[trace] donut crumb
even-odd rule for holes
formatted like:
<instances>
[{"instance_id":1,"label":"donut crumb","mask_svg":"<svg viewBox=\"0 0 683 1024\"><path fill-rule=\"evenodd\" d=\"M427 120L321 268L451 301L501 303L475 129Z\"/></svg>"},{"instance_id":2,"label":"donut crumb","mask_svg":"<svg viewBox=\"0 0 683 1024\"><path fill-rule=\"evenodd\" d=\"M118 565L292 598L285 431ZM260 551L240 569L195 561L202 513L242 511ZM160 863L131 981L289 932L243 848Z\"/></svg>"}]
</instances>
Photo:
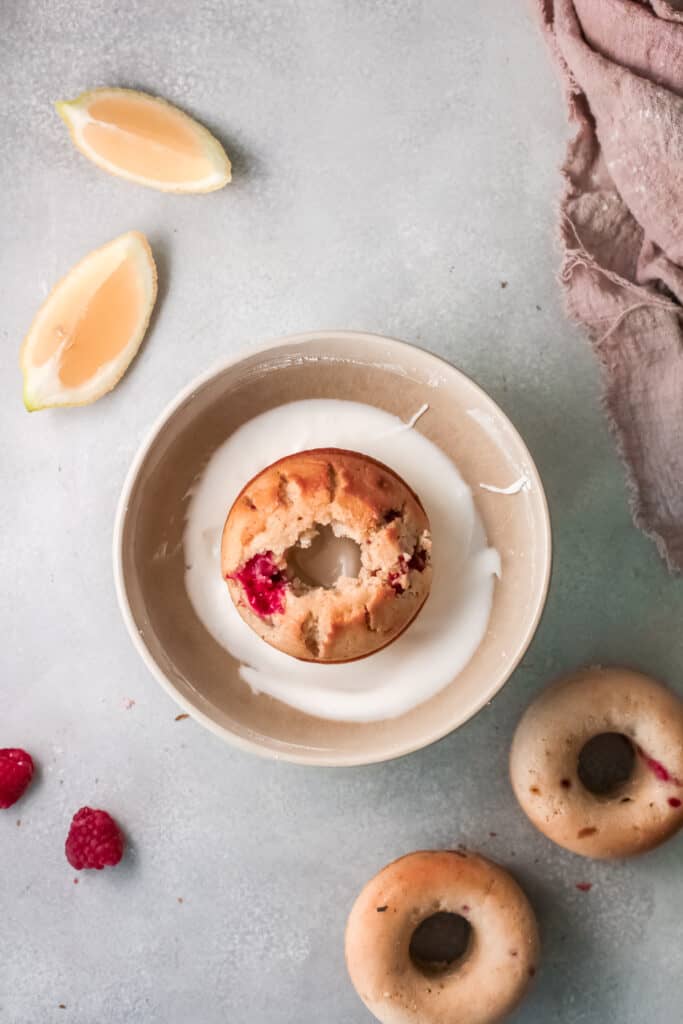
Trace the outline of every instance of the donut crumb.
<instances>
[{"instance_id":1,"label":"donut crumb","mask_svg":"<svg viewBox=\"0 0 683 1024\"><path fill-rule=\"evenodd\" d=\"M534 785L530 787L530 792L536 795L540 795L541 793L539 787Z\"/></svg>"},{"instance_id":2,"label":"donut crumb","mask_svg":"<svg viewBox=\"0 0 683 1024\"><path fill-rule=\"evenodd\" d=\"M388 907L388 905L382 905L384 906L377 907L376 910L379 914L380 913L387 911Z\"/></svg>"},{"instance_id":3,"label":"donut crumb","mask_svg":"<svg viewBox=\"0 0 683 1024\"><path fill-rule=\"evenodd\" d=\"M599 831L596 827L583 827L577 834L577 838L582 838L594 835Z\"/></svg>"},{"instance_id":4,"label":"donut crumb","mask_svg":"<svg viewBox=\"0 0 683 1024\"><path fill-rule=\"evenodd\" d=\"M620 803L625 803L632 802L632 798L627 796L620 798Z\"/></svg>"}]
</instances>

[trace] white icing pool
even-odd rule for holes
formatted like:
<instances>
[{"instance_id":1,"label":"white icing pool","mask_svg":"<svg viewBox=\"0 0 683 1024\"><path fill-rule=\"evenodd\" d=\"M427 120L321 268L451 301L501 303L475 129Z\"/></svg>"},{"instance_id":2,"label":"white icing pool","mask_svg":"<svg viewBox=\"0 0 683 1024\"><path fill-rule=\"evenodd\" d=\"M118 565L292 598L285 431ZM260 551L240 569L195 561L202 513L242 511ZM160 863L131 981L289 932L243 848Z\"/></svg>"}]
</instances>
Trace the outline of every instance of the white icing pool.
<instances>
[{"instance_id":1,"label":"white icing pool","mask_svg":"<svg viewBox=\"0 0 683 1024\"><path fill-rule=\"evenodd\" d=\"M450 460L437 446L411 428L427 407L421 408L408 424L383 411L361 403L318 398L284 404L245 423L214 454L193 490L184 535L187 592L197 615L214 638L241 663L240 675L255 691L265 693L307 713L324 718L351 721L374 721L399 716L442 690L464 668L484 637L491 609L496 575L501 575L499 554L489 547L469 489ZM335 447L358 451L378 459L396 471L420 497L431 523L434 574L430 597L412 625L388 647L364 659L346 664L324 665L300 662L268 646L244 623L232 604L220 567L220 541L224 523L233 502L247 482L272 462L295 452L320 447Z\"/></svg>"}]
</instances>

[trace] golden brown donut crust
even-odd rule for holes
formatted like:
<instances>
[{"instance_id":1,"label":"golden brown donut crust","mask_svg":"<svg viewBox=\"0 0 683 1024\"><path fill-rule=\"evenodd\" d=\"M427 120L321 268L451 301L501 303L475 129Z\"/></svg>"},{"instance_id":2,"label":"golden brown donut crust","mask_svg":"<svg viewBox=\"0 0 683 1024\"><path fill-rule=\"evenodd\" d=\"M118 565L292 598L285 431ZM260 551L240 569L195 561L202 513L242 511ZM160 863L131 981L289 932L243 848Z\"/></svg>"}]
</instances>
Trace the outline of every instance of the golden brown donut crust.
<instances>
[{"instance_id":1,"label":"golden brown donut crust","mask_svg":"<svg viewBox=\"0 0 683 1024\"><path fill-rule=\"evenodd\" d=\"M498 865L474 853L460 850L456 851L421 851L404 856L385 867L364 887L353 906L346 928L346 959L350 977L361 999L382 1024L489 1024L503 1019L521 1000L538 966L539 942L536 920L527 898L512 877ZM409 951L411 936L420 922L441 910L465 916L472 926L471 940L462 958L444 974L426 974L413 964Z\"/></svg>"},{"instance_id":2,"label":"golden brown donut crust","mask_svg":"<svg viewBox=\"0 0 683 1024\"><path fill-rule=\"evenodd\" d=\"M394 471L366 455L338 449L316 449L289 456L266 468L243 489L231 508L224 527L221 548L221 565L234 605L247 624L269 644L301 660L325 662L343 661L369 655L395 639L415 617L428 595L431 582L431 538L427 516L417 496ZM356 541L361 549L361 569L357 579L340 578L333 588L307 587L287 569L287 552L320 524ZM286 580L282 609L266 616L252 607L238 575L252 558L270 554L275 568Z\"/></svg>"},{"instance_id":3,"label":"golden brown donut crust","mask_svg":"<svg viewBox=\"0 0 683 1024\"><path fill-rule=\"evenodd\" d=\"M579 671L548 688L528 707L517 728L510 753L510 772L513 789L523 810L538 829L558 844L578 854L594 858L629 857L659 845L683 826L683 701L655 680L627 669L590 667ZM578 759L581 749L590 739L603 733L621 733L632 742L636 756L632 776L614 794L598 796L585 789L578 776Z\"/></svg>"}]
</instances>

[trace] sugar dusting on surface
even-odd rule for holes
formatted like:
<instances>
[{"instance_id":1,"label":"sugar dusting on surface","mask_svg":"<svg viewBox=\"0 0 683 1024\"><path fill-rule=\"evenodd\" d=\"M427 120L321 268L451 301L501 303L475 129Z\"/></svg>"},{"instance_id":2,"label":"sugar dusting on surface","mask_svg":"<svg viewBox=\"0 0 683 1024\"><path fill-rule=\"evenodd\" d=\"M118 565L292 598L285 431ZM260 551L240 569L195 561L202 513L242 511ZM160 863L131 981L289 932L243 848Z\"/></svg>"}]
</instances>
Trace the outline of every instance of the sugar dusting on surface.
<instances>
[{"instance_id":1,"label":"sugar dusting on surface","mask_svg":"<svg viewBox=\"0 0 683 1024\"><path fill-rule=\"evenodd\" d=\"M371 721L398 716L442 690L466 665L484 637L491 609L495 576L501 574L499 553L489 547L469 489L448 457L438 447L410 427L428 408L422 407L408 423L366 404L336 400L318 399L289 403L262 414L242 426L215 452L193 490L184 534L187 591L197 615L214 638L241 663L240 674L255 692L263 692L307 713L326 718L351 721ZM378 459L399 473L421 498L431 522L435 558L432 590L426 605L410 628L391 645L367 658L344 665L324 665L300 662L268 646L253 633L235 610L220 572L220 540L224 521L233 502L245 484L265 466L291 453L317 447L335 447L358 451Z\"/></svg>"}]
</instances>

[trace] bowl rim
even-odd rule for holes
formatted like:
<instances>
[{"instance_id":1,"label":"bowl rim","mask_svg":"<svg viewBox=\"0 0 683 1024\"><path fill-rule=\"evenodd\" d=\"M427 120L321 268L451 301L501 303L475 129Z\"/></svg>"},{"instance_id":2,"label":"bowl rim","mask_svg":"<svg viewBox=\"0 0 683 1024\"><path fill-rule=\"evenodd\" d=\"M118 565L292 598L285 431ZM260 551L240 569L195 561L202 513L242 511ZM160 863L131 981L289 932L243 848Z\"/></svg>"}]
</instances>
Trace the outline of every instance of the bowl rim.
<instances>
[{"instance_id":1,"label":"bowl rim","mask_svg":"<svg viewBox=\"0 0 683 1024\"><path fill-rule=\"evenodd\" d=\"M326 328L321 330L289 334L242 346L236 354L216 363L182 388L162 409L144 435L126 473L116 508L112 541L113 571L117 602L130 640L150 673L179 707L215 735L239 749L268 759L319 767L353 767L380 763L408 755L431 745L467 723L491 702L509 680L529 648L545 610L553 566L552 526L546 493L536 464L522 436L502 408L477 382L445 358L411 343L373 332ZM181 694L153 657L139 631L128 598L123 571L123 532L131 494L141 467L149 451L165 426L180 406L198 390L213 379L251 357L290 345L309 345L318 341L330 341L334 339L379 342L414 351L460 378L489 403L493 404L519 445L525 457L526 471L530 473L541 503L543 526L543 582L537 596L533 615L523 636L519 639L515 656L504 669L491 676L489 684L464 717L438 725L428 736L406 743L390 753L332 756L311 749L305 753L298 749L279 751L236 733L218 723Z\"/></svg>"}]
</instances>

